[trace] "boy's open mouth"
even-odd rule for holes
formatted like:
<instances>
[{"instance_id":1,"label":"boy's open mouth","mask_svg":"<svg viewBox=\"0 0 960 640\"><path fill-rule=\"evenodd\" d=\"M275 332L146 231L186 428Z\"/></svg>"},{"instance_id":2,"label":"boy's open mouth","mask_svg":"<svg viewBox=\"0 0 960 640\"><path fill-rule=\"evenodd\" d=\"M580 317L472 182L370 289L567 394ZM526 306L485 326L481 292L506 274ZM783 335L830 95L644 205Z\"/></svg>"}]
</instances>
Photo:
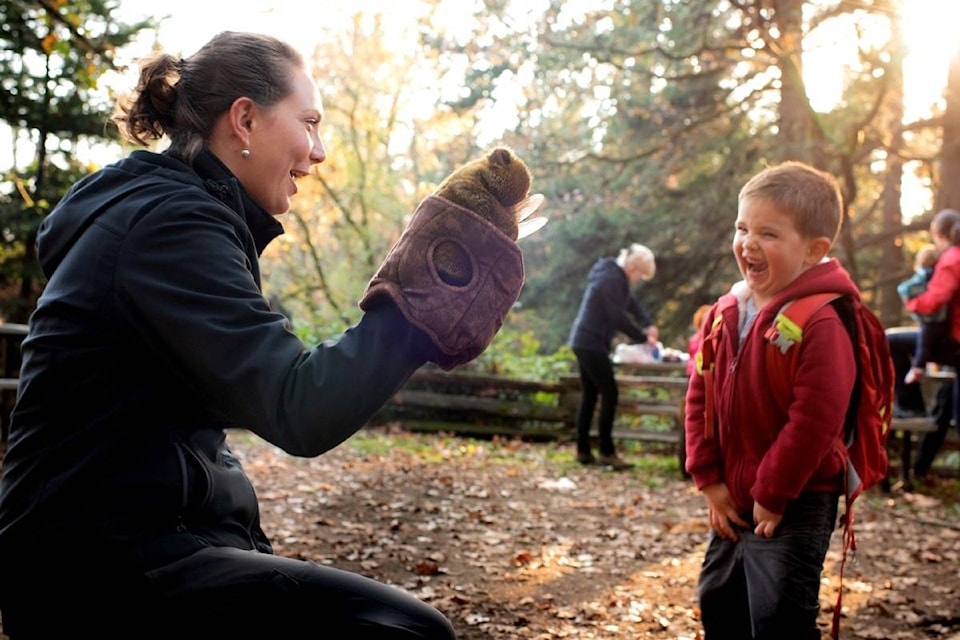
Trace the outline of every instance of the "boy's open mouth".
<instances>
[{"instance_id":1,"label":"boy's open mouth","mask_svg":"<svg viewBox=\"0 0 960 640\"><path fill-rule=\"evenodd\" d=\"M747 272L751 275L760 275L766 272L768 266L765 261L747 260L745 262L747 268Z\"/></svg>"}]
</instances>

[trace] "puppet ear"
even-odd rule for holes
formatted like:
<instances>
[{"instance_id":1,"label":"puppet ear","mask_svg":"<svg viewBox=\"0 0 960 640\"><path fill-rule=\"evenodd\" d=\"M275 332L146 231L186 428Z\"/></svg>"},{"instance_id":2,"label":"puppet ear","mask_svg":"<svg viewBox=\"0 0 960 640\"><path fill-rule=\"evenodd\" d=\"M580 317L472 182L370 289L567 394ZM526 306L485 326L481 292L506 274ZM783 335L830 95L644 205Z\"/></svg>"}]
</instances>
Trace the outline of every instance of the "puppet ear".
<instances>
[{"instance_id":1,"label":"puppet ear","mask_svg":"<svg viewBox=\"0 0 960 640\"><path fill-rule=\"evenodd\" d=\"M530 235L544 226L547 222L547 218L540 216L529 218L544 202L546 198L541 194L533 194L514 206L519 224L518 227L518 240Z\"/></svg>"}]
</instances>

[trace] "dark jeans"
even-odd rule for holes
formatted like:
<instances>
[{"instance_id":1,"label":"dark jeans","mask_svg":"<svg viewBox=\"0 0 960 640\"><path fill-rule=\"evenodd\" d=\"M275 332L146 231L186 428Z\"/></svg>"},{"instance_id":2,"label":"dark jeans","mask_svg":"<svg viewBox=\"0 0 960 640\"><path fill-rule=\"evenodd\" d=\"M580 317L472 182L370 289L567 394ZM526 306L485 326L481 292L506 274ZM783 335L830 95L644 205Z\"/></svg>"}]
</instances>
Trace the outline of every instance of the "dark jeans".
<instances>
[{"instance_id":1,"label":"dark jeans","mask_svg":"<svg viewBox=\"0 0 960 640\"><path fill-rule=\"evenodd\" d=\"M831 493L807 492L789 504L773 538L757 537L751 528L738 531L739 540L733 543L711 532L699 580L699 597L706 640L819 640L821 635L816 623L819 610L819 591L823 564L836 522L839 496ZM753 519L747 514L745 519L749 522Z\"/></svg>"},{"instance_id":2,"label":"dark jeans","mask_svg":"<svg viewBox=\"0 0 960 640\"><path fill-rule=\"evenodd\" d=\"M590 429L598 398L600 398L600 411L598 423L599 449L601 455L613 455L615 451L612 435L613 424L618 400L618 389L612 362L607 353L575 349L574 352L578 362L581 386L581 398L576 418L578 452L586 453L591 451L590 440Z\"/></svg>"},{"instance_id":3,"label":"dark jeans","mask_svg":"<svg viewBox=\"0 0 960 640\"><path fill-rule=\"evenodd\" d=\"M404 640L424 639L453 640L456 635L450 622L436 610L398 588L350 573L310 562L239 549L211 547L133 579L112 577L108 569L58 554L55 548L48 549L51 560L42 560L28 570L21 561L15 574L4 571L1 585L4 631L14 640L90 637L101 639L214 639L249 640L335 637ZM59 563L59 571L52 574L54 556Z\"/></svg>"},{"instance_id":4,"label":"dark jeans","mask_svg":"<svg viewBox=\"0 0 960 640\"><path fill-rule=\"evenodd\" d=\"M913 470L915 476L920 477L928 474L937 455L940 451L950 428L957 427L957 412L958 384L956 380L952 383L944 383L938 390L935 403L932 412L937 428L935 431L925 432L921 435L918 451Z\"/></svg>"},{"instance_id":5,"label":"dark jeans","mask_svg":"<svg viewBox=\"0 0 960 640\"><path fill-rule=\"evenodd\" d=\"M922 476L928 473L943 443L950 428L957 425L957 417L960 413L957 403L960 399L957 382L943 384L938 390L934 404L930 412L938 428L934 431L923 433L920 439L919 448L913 471L915 475ZM895 330L887 333L895 370L895 384L897 408L903 412L922 414L926 413L925 403L918 383L908 385L903 382L904 377L909 369L918 343L919 334L917 330ZM930 361L956 367L959 359L957 345L949 337L942 341L939 349L928 354Z\"/></svg>"},{"instance_id":6,"label":"dark jeans","mask_svg":"<svg viewBox=\"0 0 960 640\"><path fill-rule=\"evenodd\" d=\"M895 396L896 408L901 412L921 415L926 414L926 408L919 383L905 384L904 379L912 364L918 341L918 330L897 329L887 331L887 337L894 366Z\"/></svg>"},{"instance_id":7,"label":"dark jeans","mask_svg":"<svg viewBox=\"0 0 960 640\"><path fill-rule=\"evenodd\" d=\"M918 329L918 333L919 337L916 341L916 346L912 364L913 367L923 368L929 362L936 362L936 356L930 357L937 352L938 348L948 340L950 335L949 331L950 329L948 322L944 321L942 322L929 322L921 323Z\"/></svg>"}]
</instances>

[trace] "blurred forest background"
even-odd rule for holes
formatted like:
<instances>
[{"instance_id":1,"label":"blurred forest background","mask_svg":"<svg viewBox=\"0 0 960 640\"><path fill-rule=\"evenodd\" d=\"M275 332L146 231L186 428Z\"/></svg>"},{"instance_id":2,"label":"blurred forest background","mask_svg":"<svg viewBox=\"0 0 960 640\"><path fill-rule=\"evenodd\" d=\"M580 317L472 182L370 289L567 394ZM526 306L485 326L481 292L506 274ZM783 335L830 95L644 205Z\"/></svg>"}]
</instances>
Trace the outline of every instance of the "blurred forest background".
<instances>
[{"instance_id":1,"label":"blurred forest background","mask_svg":"<svg viewBox=\"0 0 960 640\"><path fill-rule=\"evenodd\" d=\"M941 80L946 88L918 117L908 115L901 15L907 0L492 0L455 2L459 27L449 27L450 0L407 0L398 4L417 19L415 31L401 42L386 35L391 15L358 12L347 27L325 28L319 14L313 50L305 51L323 93L328 160L302 181L292 210L281 218L287 232L263 254L264 292L289 310L298 333L311 342L336 334L360 318L356 300L417 205L453 169L497 144L509 145L528 163L534 175L533 191L545 194L548 226L522 241L527 272L525 288L504 329L478 364L494 372L544 376L542 361L568 362L563 346L592 262L634 241L649 245L657 255L658 275L639 290L669 346L684 349L694 309L722 294L739 278L730 250L738 189L754 172L784 159L803 160L834 174L842 185L847 215L833 254L843 262L887 327L909 322L894 287L912 272L912 257L937 209L960 206L960 59L955 53ZM108 119L118 89L104 81L127 71L118 61L125 46L158 26L154 19L126 22L117 15L119 2L106 0L1 0L0 5L0 318L25 323L44 285L33 248L39 223L74 181L99 167L96 157L125 154ZM828 73L839 79L836 94L824 102L810 79ZM814 74L804 67L814 49L824 50ZM923 200L902 206L907 186Z\"/></svg>"}]
</instances>

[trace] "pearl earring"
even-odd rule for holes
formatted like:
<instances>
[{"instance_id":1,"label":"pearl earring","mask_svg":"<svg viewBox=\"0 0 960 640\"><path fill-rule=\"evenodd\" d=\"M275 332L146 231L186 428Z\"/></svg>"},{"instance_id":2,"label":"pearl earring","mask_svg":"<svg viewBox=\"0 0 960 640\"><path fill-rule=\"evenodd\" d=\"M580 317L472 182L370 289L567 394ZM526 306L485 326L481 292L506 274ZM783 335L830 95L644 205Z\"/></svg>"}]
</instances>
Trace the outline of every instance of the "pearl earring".
<instances>
[{"instance_id":1,"label":"pearl earring","mask_svg":"<svg viewBox=\"0 0 960 640\"><path fill-rule=\"evenodd\" d=\"M250 158L251 153L250 149L245 148L240 152L241 157L244 159Z\"/></svg>"}]
</instances>

